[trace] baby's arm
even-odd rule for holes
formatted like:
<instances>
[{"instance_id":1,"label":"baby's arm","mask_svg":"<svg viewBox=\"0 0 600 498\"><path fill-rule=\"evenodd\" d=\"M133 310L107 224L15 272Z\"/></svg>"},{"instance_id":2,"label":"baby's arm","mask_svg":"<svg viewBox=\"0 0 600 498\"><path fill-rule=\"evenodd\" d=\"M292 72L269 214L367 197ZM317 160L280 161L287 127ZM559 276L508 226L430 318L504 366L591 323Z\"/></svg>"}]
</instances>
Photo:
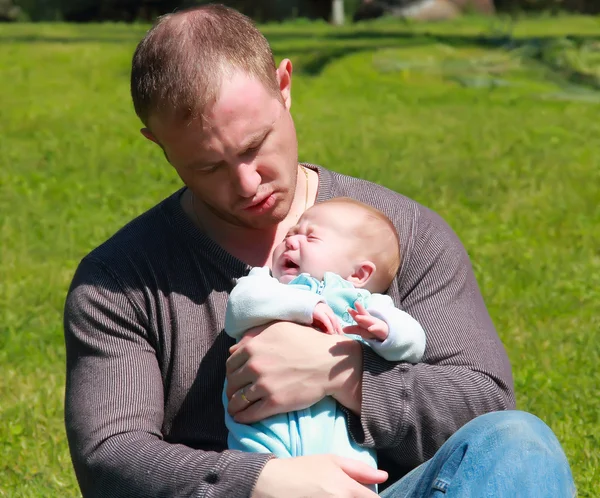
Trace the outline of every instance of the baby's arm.
<instances>
[{"instance_id":1,"label":"baby's arm","mask_svg":"<svg viewBox=\"0 0 600 498\"><path fill-rule=\"evenodd\" d=\"M309 325L313 323L313 314L316 304L323 301L322 297L306 290L280 283L277 279L270 276L268 267L258 267L252 269L248 276L240 278L230 294L227 307L225 321L225 332L239 341L246 330L277 320L289 321Z\"/></svg>"},{"instance_id":2,"label":"baby's arm","mask_svg":"<svg viewBox=\"0 0 600 498\"><path fill-rule=\"evenodd\" d=\"M422 358L424 353L426 340L424 331L420 324L407 313L395 307L392 300L389 296L378 294L372 294L367 310L359 302L355 303L356 310L348 309L358 326L344 328L344 333L355 333L362 336L365 340L380 356L389 361L404 361L417 364Z\"/></svg>"}]
</instances>

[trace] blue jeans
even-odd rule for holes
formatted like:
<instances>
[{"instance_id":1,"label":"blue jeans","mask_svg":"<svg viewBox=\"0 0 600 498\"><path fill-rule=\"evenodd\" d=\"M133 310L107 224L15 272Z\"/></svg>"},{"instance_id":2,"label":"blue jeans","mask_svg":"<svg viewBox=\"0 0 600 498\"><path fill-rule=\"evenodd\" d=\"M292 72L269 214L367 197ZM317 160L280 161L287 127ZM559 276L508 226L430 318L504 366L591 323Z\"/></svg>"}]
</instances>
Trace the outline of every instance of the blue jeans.
<instances>
[{"instance_id":1,"label":"blue jeans","mask_svg":"<svg viewBox=\"0 0 600 498\"><path fill-rule=\"evenodd\" d=\"M567 459L558 441L550 429L539 419L531 414L519 411L502 411L482 415L471 421L451 436L432 458L383 491L380 496L385 498L428 497L462 498L483 497L572 498L575 494L575 487Z\"/></svg>"}]
</instances>

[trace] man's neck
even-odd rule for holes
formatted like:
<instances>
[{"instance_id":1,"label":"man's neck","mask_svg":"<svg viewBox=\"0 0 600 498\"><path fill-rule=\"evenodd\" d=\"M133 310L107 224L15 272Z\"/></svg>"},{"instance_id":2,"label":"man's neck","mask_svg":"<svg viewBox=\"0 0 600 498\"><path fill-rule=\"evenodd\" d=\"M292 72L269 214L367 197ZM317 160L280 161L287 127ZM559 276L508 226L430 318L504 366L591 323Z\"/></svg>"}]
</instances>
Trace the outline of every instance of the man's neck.
<instances>
[{"instance_id":1,"label":"man's neck","mask_svg":"<svg viewBox=\"0 0 600 498\"><path fill-rule=\"evenodd\" d=\"M308 196L307 193L304 172L300 171L294 200L286 218L275 226L262 229L249 228L228 223L208 212L203 212L200 222L197 209L193 204L193 196L189 188L182 198L181 202L183 209L196 225L231 255L251 266L271 266L273 250L284 238L289 229L296 224L298 219L305 210L305 202L308 207L312 206L316 197L318 185L318 173L308 169Z\"/></svg>"},{"instance_id":2,"label":"man's neck","mask_svg":"<svg viewBox=\"0 0 600 498\"><path fill-rule=\"evenodd\" d=\"M272 254L277 244L282 240L289 229L294 224L289 222L287 218L274 227L263 229L255 229L231 225L221 222L217 231L216 227L211 227L209 223L204 229L205 233L209 236L231 255L251 266L270 266Z\"/></svg>"}]
</instances>

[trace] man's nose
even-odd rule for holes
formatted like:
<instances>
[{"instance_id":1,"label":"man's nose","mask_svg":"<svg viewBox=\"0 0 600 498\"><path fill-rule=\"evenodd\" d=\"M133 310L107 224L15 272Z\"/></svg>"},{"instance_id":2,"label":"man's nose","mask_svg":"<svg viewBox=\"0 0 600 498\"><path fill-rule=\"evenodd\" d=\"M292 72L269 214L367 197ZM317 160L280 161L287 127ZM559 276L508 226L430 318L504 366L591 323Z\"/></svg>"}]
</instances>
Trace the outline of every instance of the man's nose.
<instances>
[{"instance_id":1,"label":"man's nose","mask_svg":"<svg viewBox=\"0 0 600 498\"><path fill-rule=\"evenodd\" d=\"M257 193L259 185L261 184L261 178L253 163L241 163L236 165L232 176L233 176L232 180L234 188L237 194L245 198L251 198Z\"/></svg>"}]
</instances>

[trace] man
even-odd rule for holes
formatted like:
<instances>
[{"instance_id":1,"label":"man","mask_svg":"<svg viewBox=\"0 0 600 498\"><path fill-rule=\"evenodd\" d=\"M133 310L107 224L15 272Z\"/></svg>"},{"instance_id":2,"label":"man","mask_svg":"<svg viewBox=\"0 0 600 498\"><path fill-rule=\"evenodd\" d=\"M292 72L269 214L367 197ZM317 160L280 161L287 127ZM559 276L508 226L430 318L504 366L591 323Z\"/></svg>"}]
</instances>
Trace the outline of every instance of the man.
<instances>
[{"instance_id":1,"label":"man","mask_svg":"<svg viewBox=\"0 0 600 498\"><path fill-rule=\"evenodd\" d=\"M65 304L65 335L67 348L66 425L74 466L84 496L369 497L376 496L364 484L382 483L388 476L361 463L329 455L274 460L271 455L227 451L221 391L226 375L228 382L229 411L239 423L250 423L275 414L305 408L329 394L345 408L352 436L360 444L377 449L380 466L390 475L386 486L416 468L384 492L387 496L428 496L434 488L467 497L476 492L499 496L533 490L540 496L562 496L572 488L571 474L561 449L550 430L532 415L500 411L514 406L510 365L485 308L463 246L440 217L412 201L377 185L331 172L315 165L299 165L297 143L290 111L292 66L288 59L276 67L268 43L245 16L221 6L209 6L165 16L150 30L133 55L132 100L144 126L143 135L160 146L186 186L120 230L80 262ZM401 240L402 266L388 294L425 327L428 342L424 362L416 365L389 363L358 343L292 323L275 323L256 331L235 347L222 331L228 292L250 267L269 265L273 249L306 208L327 198L347 195L380 208L395 224Z\"/></svg>"}]
</instances>

